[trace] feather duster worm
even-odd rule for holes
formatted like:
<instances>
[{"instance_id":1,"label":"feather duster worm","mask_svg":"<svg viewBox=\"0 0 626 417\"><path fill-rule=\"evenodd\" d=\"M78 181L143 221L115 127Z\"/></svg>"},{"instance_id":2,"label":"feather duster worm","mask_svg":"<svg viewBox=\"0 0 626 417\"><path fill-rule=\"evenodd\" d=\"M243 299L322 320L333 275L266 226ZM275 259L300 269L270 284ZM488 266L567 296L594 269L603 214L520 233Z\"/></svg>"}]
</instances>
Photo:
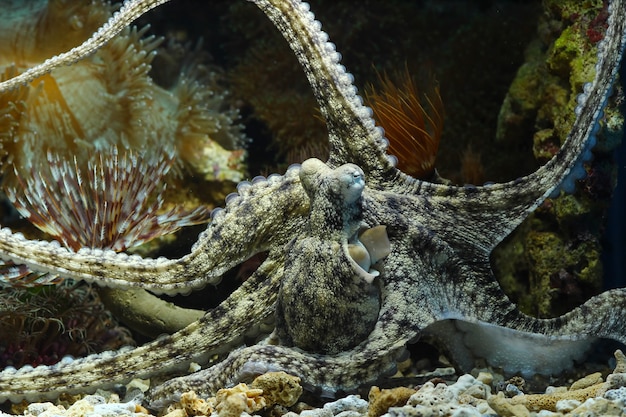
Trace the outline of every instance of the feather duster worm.
<instances>
[{"instance_id":1,"label":"feather duster worm","mask_svg":"<svg viewBox=\"0 0 626 417\"><path fill-rule=\"evenodd\" d=\"M32 165L28 176L16 175L17 186L5 186L5 193L20 214L38 228L66 247L76 251L84 247L121 251L138 246L155 238L175 232L182 227L207 222L210 215L209 207L201 206L190 212L178 206L164 212L163 193L167 187L163 179L174 163L174 152L160 149L139 155L130 151L119 152L115 147L107 152L105 158L102 153L90 156L85 169L79 165L76 157L70 162L48 151L47 159L48 165L36 169ZM62 277L46 274L34 274L25 266L8 263L0 271L0 278L14 286L25 286L61 283Z\"/></svg>"},{"instance_id":2,"label":"feather duster worm","mask_svg":"<svg viewBox=\"0 0 626 417\"><path fill-rule=\"evenodd\" d=\"M367 103L373 110L375 119L385 131L385 135L389 142L388 152L397 157L398 161L397 167L404 172L417 178L428 178L433 174L435 161L443 128L444 110L437 83L433 79L429 84L429 89L421 93L407 68L404 72L395 77L397 82L392 80L387 74L379 76L380 89L376 90L371 86L367 89L366 96Z\"/></svg>"},{"instance_id":3,"label":"feather duster worm","mask_svg":"<svg viewBox=\"0 0 626 417\"><path fill-rule=\"evenodd\" d=\"M152 239L175 232L182 227L207 222L210 215L210 209L205 205L189 211L179 206L165 210L163 195L167 184L163 180L174 163L174 151L155 149L139 155L131 151L120 151L114 147L104 153L93 154L89 159L86 168L80 167L75 157L71 162L51 153L47 155L48 165L37 170L31 166L30 175L26 177L16 175L17 186L5 186L6 195L19 212L34 225L66 247L75 251L85 247L121 251L138 246ZM108 308L117 312L117 316L142 333L159 333L175 331L198 319L205 312L177 307L139 289L122 290L100 289L99 294ZM27 287L62 283L64 278L58 275L32 272L28 267L6 262L0 268L0 280L12 287ZM145 318L155 312L166 313L166 318L157 320L156 324ZM132 305L128 306L128 298L132 298Z\"/></svg>"}]
</instances>

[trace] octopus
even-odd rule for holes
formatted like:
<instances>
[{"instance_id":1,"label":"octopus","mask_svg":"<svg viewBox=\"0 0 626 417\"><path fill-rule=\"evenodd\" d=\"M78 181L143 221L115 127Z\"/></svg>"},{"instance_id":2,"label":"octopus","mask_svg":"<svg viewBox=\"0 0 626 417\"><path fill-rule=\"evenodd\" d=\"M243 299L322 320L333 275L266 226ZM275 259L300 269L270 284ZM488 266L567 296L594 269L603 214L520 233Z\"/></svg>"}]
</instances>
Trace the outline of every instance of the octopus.
<instances>
[{"instance_id":1,"label":"octopus","mask_svg":"<svg viewBox=\"0 0 626 417\"><path fill-rule=\"evenodd\" d=\"M202 396L269 371L283 371L300 377L305 388L326 397L351 390L394 372L396 361L404 357L406 345L427 334L444 342L460 369L467 369L479 358L510 373L557 373L581 359L595 340L604 338L626 343L626 289L606 290L560 318L540 319L523 314L500 289L489 263L489 252L549 196L572 186L584 173L583 165L595 140L626 41L626 1L610 1L605 36L599 43L595 76L579 96L575 122L563 146L553 158L531 174L509 182L472 186L456 186L415 179L395 167L394 158L386 153L388 143L359 96L352 77L340 63L340 56L306 3L296 0L253 0L286 39L303 68L326 121L331 154L326 162L313 158L288 168L285 173L240 183L236 194L229 197L186 256L178 259L148 258L101 249L69 250L54 242L30 240L6 228L0 229L0 258L38 270L115 288L144 289L155 293L184 294L219 281L225 272L262 251L268 254L251 276L224 301L181 330L138 347L100 353L81 358L66 358L54 365L0 371L0 400L32 400L111 387L139 377L163 381L150 389L146 402L151 409L161 409L191 389ZM94 52L142 14L166 1L133 0L125 2L117 13L85 42L1 83L0 92L8 90L64 64L70 64ZM265 323L275 317L275 329L267 338L246 347L242 337ZM205 364L217 354L226 358L191 373L191 363Z\"/></svg>"}]
</instances>

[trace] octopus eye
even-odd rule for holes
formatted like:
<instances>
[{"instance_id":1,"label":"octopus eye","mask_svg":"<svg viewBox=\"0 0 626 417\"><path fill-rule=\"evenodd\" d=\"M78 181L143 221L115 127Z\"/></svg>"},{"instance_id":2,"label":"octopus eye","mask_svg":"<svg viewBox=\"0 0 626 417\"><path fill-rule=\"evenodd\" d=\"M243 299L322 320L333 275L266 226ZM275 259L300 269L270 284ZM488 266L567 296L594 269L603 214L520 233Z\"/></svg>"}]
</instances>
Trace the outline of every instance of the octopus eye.
<instances>
[{"instance_id":1,"label":"octopus eye","mask_svg":"<svg viewBox=\"0 0 626 417\"><path fill-rule=\"evenodd\" d=\"M351 164L347 164L339 168L337 177L341 184L342 192L347 202L350 203L355 201L360 197L365 184L364 173L358 166Z\"/></svg>"},{"instance_id":2,"label":"octopus eye","mask_svg":"<svg viewBox=\"0 0 626 417\"><path fill-rule=\"evenodd\" d=\"M352 186L356 186L355 185L363 187L365 183L364 178L364 176L362 172L355 171L353 174L352 179Z\"/></svg>"}]
</instances>

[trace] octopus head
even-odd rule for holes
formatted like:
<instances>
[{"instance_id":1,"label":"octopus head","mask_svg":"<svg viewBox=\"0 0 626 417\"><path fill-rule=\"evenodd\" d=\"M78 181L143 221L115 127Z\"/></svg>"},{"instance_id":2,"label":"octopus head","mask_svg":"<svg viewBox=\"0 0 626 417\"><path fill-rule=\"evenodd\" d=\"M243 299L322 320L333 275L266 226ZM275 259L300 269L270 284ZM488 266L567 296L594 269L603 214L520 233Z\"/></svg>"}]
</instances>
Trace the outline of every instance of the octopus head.
<instances>
[{"instance_id":1,"label":"octopus head","mask_svg":"<svg viewBox=\"0 0 626 417\"><path fill-rule=\"evenodd\" d=\"M303 162L301 167L300 178L303 186L309 196L326 187L330 193L341 198L345 204L353 204L359 199L365 186L365 178L364 173L361 168L354 164L345 164L337 168L332 169L318 159L312 158Z\"/></svg>"},{"instance_id":2,"label":"octopus head","mask_svg":"<svg viewBox=\"0 0 626 417\"><path fill-rule=\"evenodd\" d=\"M336 187L336 192L344 197L344 203L351 204L357 201L360 197L365 186L364 173L359 166L352 164L345 164L334 170L332 186Z\"/></svg>"}]
</instances>

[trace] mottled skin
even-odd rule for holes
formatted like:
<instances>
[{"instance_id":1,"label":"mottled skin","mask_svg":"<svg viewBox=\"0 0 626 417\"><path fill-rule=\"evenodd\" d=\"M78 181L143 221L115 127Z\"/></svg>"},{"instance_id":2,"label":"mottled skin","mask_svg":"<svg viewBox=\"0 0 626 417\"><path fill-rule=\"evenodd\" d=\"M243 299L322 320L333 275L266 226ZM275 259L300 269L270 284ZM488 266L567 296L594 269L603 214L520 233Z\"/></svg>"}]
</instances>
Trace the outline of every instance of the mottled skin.
<instances>
[{"instance_id":1,"label":"mottled skin","mask_svg":"<svg viewBox=\"0 0 626 417\"><path fill-rule=\"evenodd\" d=\"M481 187L457 187L416 180L395 169L385 152L386 142L354 90L352 79L338 63L339 57L304 4L294 0L254 0L286 38L304 68L328 126L331 149L328 165L331 169L350 162L363 170L367 183L362 192L362 222L369 227L386 224L392 252L381 262L381 306L373 329L365 338L361 334L346 344L354 346L337 353L313 353L292 347L260 344L232 351L224 361L203 371L169 381L152 391L151 407L159 408L178 397L184 390L193 389L203 395L255 373L279 369L300 376L307 387L330 394L339 389L352 389L394 369L395 360L407 343L429 329L453 347L468 347L455 353L460 363L484 354L495 363L528 372L545 366L540 357L577 357L581 349L568 350L568 345L602 336L626 343L626 291L620 289L603 293L562 317L542 321L522 314L501 291L489 266L489 252L564 181L572 182L571 172L580 162L596 130L623 51L626 14L625 0L613 0L609 9L609 26L599 50L596 76L579 99L576 122L561 151L537 172L511 182ZM209 354L231 350L245 332L275 313L280 284L297 278L289 274L290 262L305 262L296 242L318 235L318 243L325 239L317 231L325 227L330 241L346 238L346 231L326 219L309 197L321 191L315 186L305 191L298 166L283 175L239 187L239 197L229 200L185 258L173 260L137 258L104 251L83 250L75 254L50 243L30 241L5 229L0 232L0 255L38 270L49 271L107 286L139 287L158 292L185 292L218 280L222 273L258 252L268 251L268 257L251 277L223 303L181 331L135 349L101 354L49 367L0 372L0 398L15 400L57 395L62 391L88 391L141 377L169 376L175 370L184 370L191 361L204 361ZM91 51L135 17L162 2L136 1L127 3L111 23L82 46L35 69L35 75L52 66L70 62ZM500 335L485 346L462 332L476 328L485 329L485 337ZM33 76L28 74L0 85L0 91ZM516 354L530 350L522 363L513 363ZM497 352L489 351L489 346L503 349ZM287 250L295 238L293 253Z\"/></svg>"},{"instance_id":2,"label":"mottled skin","mask_svg":"<svg viewBox=\"0 0 626 417\"><path fill-rule=\"evenodd\" d=\"M363 209L361 195L365 184L363 171L357 165L347 164L332 170L316 158L303 162L300 173L301 183L310 199L308 227L303 236L299 236L287 245L284 273L279 292L276 317L277 334L282 344L297 347L312 352L335 354L352 347L367 337L376 323L380 306L380 290L378 281L352 259L348 249L349 242L358 240L357 234L362 224Z\"/></svg>"}]
</instances>

